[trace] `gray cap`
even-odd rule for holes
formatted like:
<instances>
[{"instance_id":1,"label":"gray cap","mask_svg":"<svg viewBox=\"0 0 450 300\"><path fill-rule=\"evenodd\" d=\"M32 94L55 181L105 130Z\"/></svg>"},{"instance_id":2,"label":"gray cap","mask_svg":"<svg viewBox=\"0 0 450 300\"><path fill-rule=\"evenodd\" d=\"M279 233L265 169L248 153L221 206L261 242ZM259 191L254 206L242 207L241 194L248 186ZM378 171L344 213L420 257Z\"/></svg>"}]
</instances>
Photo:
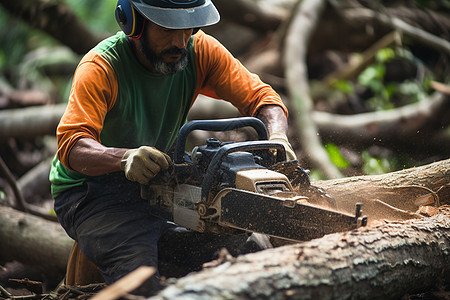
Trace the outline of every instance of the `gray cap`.
<instances>
[{"instance_id":1,"label":"gray cap","mask_svg":"<svg viewBox=\"0 0 450 300\"><path fill-rule=\"evenodd\" d=\"M133 6L143 17L160 26L171 29L180 29L197 28L216 24L220 19L220 15L211 0L130 0Z\"/></svg>"}]
</instances>

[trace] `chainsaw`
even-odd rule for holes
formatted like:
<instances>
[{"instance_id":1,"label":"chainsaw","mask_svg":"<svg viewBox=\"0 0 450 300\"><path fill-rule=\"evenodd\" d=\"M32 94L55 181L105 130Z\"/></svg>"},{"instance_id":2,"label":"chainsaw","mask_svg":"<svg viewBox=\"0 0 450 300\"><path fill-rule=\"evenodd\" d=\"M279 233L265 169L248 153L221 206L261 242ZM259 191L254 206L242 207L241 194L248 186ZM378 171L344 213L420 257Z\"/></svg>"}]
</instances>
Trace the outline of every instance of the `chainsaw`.
<instances>
[{"instance_id":1,"label":"chainsaw","mask_svg":"<svg viewBox=\"0 0 450 300\"><path fill-rule=\"evenodd\" d=\"M303 241L317 238L330 233L348 231L367 224L367 217L362 216L361 205L356 203L354 215L336 210L336 200L310 183L309 172L300 167L298 161L287 161L285 148L282 144L268 140L267 130L263 122L254 117L244 117L218 120L197 120L188 122L180 129L175 146L173 157L174 166L171 172L161 173L146 185L141 185L141 197L150 202L152 214L166 220L195 231L222 234L234 234L240 232L256 232L291 241ZM188 136L193 130L216 131L236 130L244 127L252 127L256 132L259 140L240 142L222 142L214 138L208 138L205 145L194 147L190 153L185 151Z\"/></svg>"}]
</instances>

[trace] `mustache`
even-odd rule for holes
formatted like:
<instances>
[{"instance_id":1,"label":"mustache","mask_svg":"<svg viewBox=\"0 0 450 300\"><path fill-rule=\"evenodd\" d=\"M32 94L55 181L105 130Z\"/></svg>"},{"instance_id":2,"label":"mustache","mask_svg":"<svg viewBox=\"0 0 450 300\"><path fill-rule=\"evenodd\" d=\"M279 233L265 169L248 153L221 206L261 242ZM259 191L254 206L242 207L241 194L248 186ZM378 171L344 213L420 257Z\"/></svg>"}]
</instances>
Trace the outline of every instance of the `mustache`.
<instances>
[{"instance_id":1,"label":"mustache","mask_svg":"<svg viewBox=\"0 0 450 300\"><path fill-rule=\"evenodd\" d=\"M172 47L172 48L167 49L162 51L160 54L161 56L167 54L181 55L189 53L187 52L189 51L185 48Z\"/></svg>"}]
</instances>

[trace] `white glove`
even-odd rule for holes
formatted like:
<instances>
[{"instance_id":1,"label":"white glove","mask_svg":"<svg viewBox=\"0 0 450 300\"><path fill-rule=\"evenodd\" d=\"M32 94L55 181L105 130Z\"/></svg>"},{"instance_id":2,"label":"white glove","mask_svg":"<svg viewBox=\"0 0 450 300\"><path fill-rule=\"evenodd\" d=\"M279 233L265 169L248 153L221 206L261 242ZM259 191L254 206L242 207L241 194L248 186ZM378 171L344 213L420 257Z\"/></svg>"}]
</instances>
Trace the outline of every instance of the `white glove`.
<instances>
[{"instance_id":1,"label":"white glove","mask_svg":"<svg viewBox=\"0 0 450 300\"><path fill-rule=\"evenodd\" d=\"M284 147L286 151L286 157L287 161L290 161L297 160L296 154L295 153L290 143L289 142L287 137L286 134L280 133L272 133L269 138L270 141L275 141L280 143L283 144Z\"/></svg>"},{"instance_id":2,"label":"white glove","mask_svg":"<svg viewBox=\"0 0 450 300\"><path fill-rule=\"evenodd\" d=\"M131 181L135 181L141 184L146 184L162 170L163 171L167 170L172 164L172 162L169 156L153 147L145 146L141 146L140 148L128 150L123 156L121 162L121 168L125 173L126 178Z\"/></svg>"}]
</instances>

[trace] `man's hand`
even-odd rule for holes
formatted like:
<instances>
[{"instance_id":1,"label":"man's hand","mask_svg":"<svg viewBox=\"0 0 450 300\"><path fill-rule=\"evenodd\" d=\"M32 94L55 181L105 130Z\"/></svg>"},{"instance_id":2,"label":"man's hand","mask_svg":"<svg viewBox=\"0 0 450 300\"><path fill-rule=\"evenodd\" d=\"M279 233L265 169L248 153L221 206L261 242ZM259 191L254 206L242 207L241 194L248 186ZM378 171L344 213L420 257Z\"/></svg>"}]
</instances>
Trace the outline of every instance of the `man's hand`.
<instances>
[{"instance_id":1,"label":"man's hand","mask_svg":"<svg viewBox=\"0 0 450 300\"><path fill-rule=\"evenodd\" d=\"M121 168L125 173L126 178L131 181L135 181L141 184L146 184L157 175L159 171L166 171L173 164L169 156L153 147L141 146L140 148L127 150L121 159Z\"/></svg>"},{"instance_id":2,"label":"man's hand","mask_svg":"<svg viewBox=\"0 0 450 300\"><path fill-rule=\"evenodd\" d=\"M286 135L282 133L272 133L269 138L270 141L274 141L279 142L283 145L286 151L286 158L288 161L297 160L296 154L295 153L291 145L288 140Z\"/></svg>"}]
</instances>

